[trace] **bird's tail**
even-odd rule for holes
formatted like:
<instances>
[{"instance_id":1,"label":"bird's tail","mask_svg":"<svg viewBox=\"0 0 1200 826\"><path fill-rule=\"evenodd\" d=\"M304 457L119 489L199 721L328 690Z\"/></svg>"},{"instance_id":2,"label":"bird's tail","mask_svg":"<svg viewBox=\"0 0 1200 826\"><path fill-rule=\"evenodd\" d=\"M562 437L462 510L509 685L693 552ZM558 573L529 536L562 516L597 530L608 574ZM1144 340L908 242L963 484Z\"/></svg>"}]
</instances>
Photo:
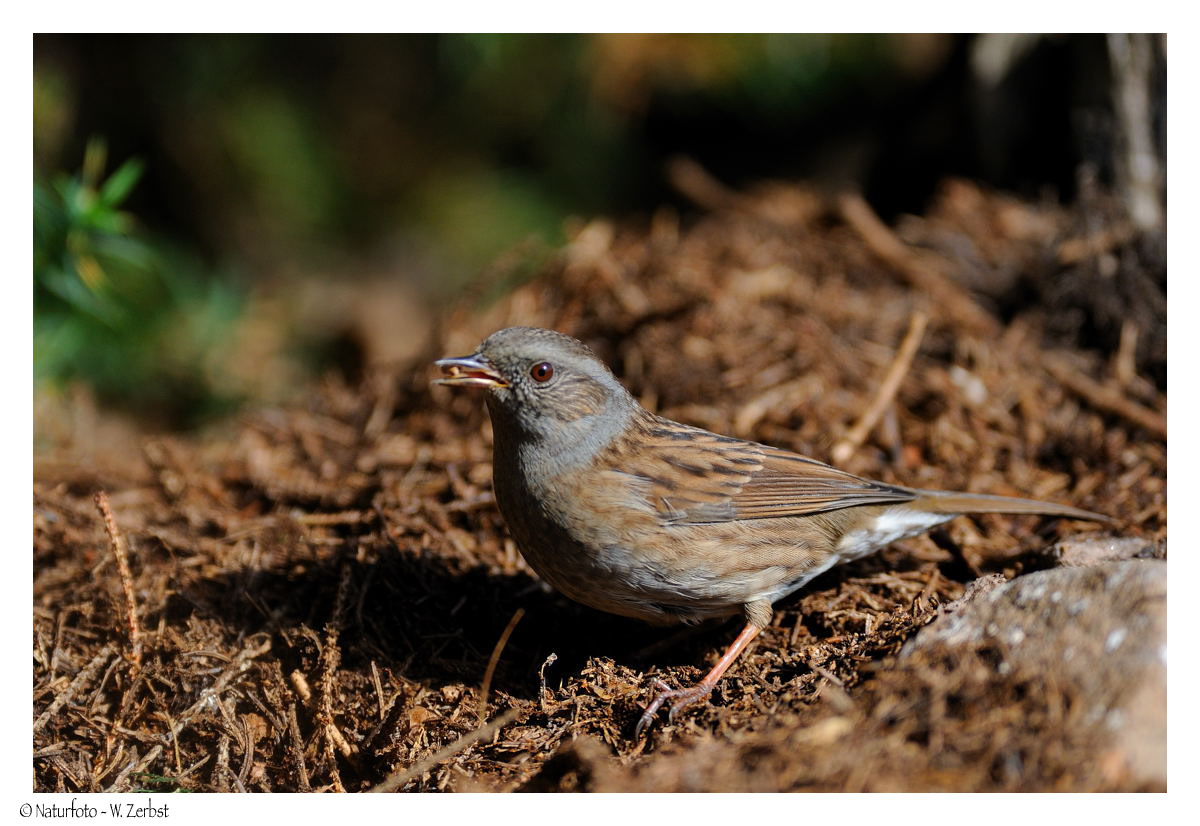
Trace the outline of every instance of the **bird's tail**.
<instances>
[{"instance_id":1,"label":"bird's tail","mask_svg":"<svg viewBox=\"0 0 1200 826\"><path fill-rule=\"evenodd\" d=\"M977 513L1022 514L1052 516L1111 523L1115 520L1105 515L1069 506L1033 500L992 495L958 492L919 490L920 498L911 503L911 507L929 512L951 515Z\"/></svg>"}]
</instances>

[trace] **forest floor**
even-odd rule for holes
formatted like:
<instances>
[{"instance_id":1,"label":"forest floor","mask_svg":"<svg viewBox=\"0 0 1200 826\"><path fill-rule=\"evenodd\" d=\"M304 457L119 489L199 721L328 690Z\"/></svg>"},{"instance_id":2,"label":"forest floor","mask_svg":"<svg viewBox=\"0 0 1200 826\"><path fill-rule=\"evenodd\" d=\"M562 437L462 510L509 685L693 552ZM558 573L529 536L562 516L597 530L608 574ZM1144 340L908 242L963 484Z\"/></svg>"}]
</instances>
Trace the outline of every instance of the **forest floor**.
<instances>
[{"instance_id":1,"label":"forest floor","mask_svg":"<svg viewBox=\"0 0 1200 826\"><path fill-rule=\"evenodd\" d=\"M435 325L418 360L368 371L361 381L327 378L301 406L254 410L202 436L137 436L107 443L83 424L34 456L33 761L35 790L507 790L1128 790L1153 788L1104 758L1105 732L1080 720L1074 685L1022 667L997 667L1005 653L979 648L899 657L900 648L984 574L1013 578L1055 566L1054 544L1077 535L1135 537L1162 557L1166 538L1165 254L1153 239L1139 238L1098 195L1070 208L1022 201L949 180L927 213L884 226L861 200L779 183L735 193L684 164L674 178L699 209L685 220L668 208L641 222L583 222L546 268L486 307L469 295ZM488 332L514 324L553 327L588 342L647 407L680 421L798 451L866 476L910 486L1019 495L1061 502L1116 516L1118 527L1028 517L974 516L830 571L778 605L773 621L708 699L669 724L663 714L640 740L632 732L657 676L679 686L698 679L736 634L735 623L666 630L599 613L548 590L527 566L507 533L492 496L490 430L480 397L430 386L434 358L469 353ZM104 490L118 539L112 541L94 497ZM894 397L878 395L890 370L899 381ZM910 363L896 357L906 339L916 348ZM874 405L879 420L857 424Z\"/></svg>"}]
</instances>

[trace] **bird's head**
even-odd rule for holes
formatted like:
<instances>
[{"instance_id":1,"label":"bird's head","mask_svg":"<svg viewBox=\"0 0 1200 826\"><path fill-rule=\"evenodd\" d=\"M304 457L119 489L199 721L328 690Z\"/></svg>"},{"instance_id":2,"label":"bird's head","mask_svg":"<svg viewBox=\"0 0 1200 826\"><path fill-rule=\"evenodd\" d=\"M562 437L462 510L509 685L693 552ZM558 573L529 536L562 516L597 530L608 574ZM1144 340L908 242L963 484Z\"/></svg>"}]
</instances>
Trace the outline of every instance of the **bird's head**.
<instances>
[{"instance_id":1,"label":"bird's head","mask_svg":"<svg viewBox=\"0 0 1200 826\"><path fill-rule=\"evenodd\" d=\"M448 386L485 388L495 426L515 426L524 437L555 443L555 447L567 449L571 440L592 440L611 435L616 425L623 425L637 408L636 401L592 351L576 339L551 330L528 327L510 327L491 334L471 356L443 359L436 362L444 374L434 382Z\"/></svg>"}]
</instances>

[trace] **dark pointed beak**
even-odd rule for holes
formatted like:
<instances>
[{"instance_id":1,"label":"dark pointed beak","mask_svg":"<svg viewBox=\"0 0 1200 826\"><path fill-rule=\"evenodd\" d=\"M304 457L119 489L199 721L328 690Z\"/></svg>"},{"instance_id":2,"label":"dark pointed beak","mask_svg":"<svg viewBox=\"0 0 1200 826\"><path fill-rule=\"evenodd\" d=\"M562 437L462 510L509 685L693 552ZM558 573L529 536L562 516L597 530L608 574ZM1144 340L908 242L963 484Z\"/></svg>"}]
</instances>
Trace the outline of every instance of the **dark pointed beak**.
<instances>
[{"instance_id":1,"label":"dark pointed beak","mask_svg":"<svg viewBox=\"0 0 1200 826\"><path fill-rule=\"evenodd\" d=\"M443 376L434 380L434 384L475 387L508 387L507 383L497 369L481 356L473 355L466 357L450 358L438 360L435 364L443 371Z\"/></svg>"}]
</instances>

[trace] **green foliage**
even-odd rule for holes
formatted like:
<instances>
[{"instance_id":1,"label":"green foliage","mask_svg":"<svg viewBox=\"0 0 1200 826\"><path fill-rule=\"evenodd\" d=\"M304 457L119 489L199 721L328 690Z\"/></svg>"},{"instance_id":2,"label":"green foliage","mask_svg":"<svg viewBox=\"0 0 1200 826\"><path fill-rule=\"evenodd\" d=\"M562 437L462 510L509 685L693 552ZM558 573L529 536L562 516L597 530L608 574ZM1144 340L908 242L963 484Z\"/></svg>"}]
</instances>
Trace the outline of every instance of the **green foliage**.
<instances>
[{"instance_id":1,"label":"green foliage","mask_svg":"<svg viewBox=\"0 0 1200 826\"><path fill-rule=\"evenodd\" d=\"M193 424L229 406L234 400L220 379L231 328L241 311L241 296L224 282L202 273L193 261L163 243L149 240L138 230L133 216L119 209L142 176L142 163L130 159L103 180L106 151L102 142L92 141L86 150L82 171L73 176L59 175L50 186L34 181L34 380L59 384L81 380L91 385L102 398L174 424Z\"/></svg>"},{"instance_id":2,"label":"green foliage","mask_svg":"<svg viewBox=\"0 0 1200 826\"><path fill-rule=\"evenodd\" d=\"M337 229L335 218L344 206L344 194L340 191L338 170L325 139L307 112L287 95L274 90L250 89L239 93L220 107L217 130L244 187L243 192L259 214L270 215L273 223L284 231L280 233L286 243L294 243L315 233L330 233Z\"/></svg>"}]
</instances>

